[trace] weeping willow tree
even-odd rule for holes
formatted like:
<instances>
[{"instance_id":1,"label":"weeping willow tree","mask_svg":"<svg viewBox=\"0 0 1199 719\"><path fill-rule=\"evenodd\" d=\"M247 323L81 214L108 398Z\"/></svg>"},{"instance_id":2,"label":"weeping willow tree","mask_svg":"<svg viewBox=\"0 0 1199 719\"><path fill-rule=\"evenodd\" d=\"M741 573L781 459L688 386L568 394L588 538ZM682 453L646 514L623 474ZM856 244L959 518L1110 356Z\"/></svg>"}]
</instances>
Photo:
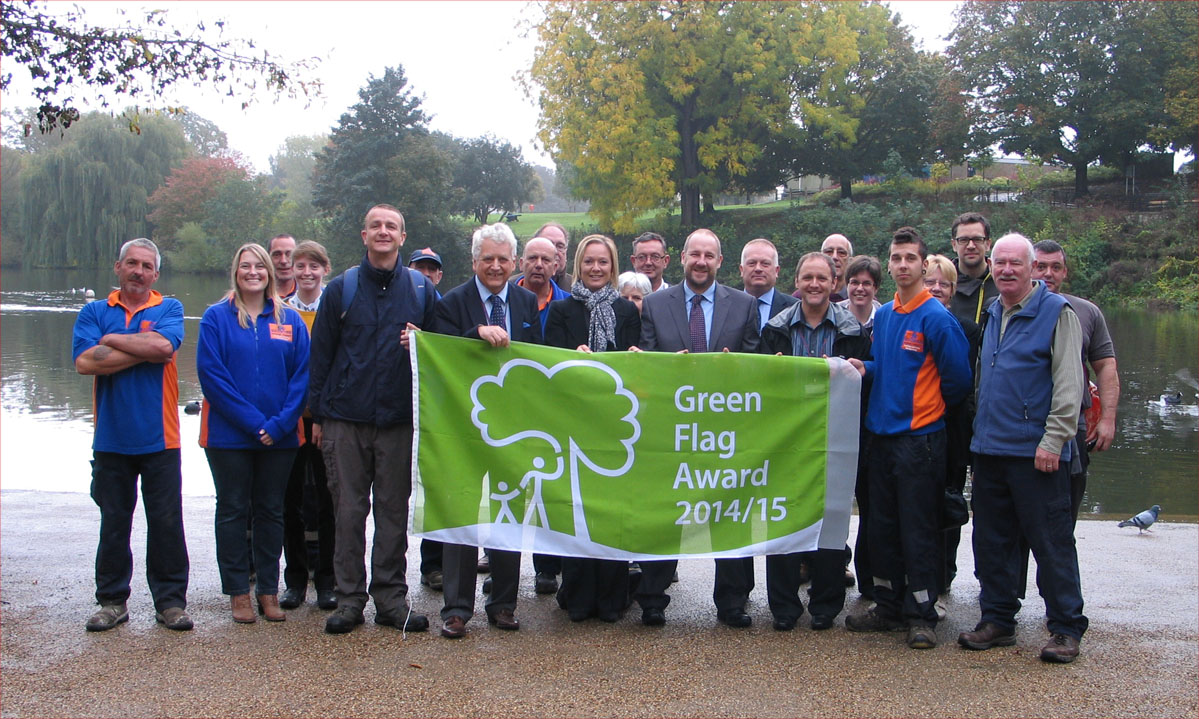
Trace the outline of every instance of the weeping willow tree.
<instances>
[{"instance_id":1,"label":"weeping willow tree","mask_svg":"<svg viewBox=\"0 0 1199 719\"><path fill-rule=\"evenodd\" d=\"M14 186L18 194L16 224L5 229L16 234L16 238L5 237L6 246L19 246L24 264L36 267L103 267L113 262L121 244L135 237L148 236L147 197L161 184L173 166L179 164L192 150L179 123L164 117L142 118L139 133L131 132L127 122L95 112L82 118L61 142L24 155Z\"/></svg>"}]
</instances>

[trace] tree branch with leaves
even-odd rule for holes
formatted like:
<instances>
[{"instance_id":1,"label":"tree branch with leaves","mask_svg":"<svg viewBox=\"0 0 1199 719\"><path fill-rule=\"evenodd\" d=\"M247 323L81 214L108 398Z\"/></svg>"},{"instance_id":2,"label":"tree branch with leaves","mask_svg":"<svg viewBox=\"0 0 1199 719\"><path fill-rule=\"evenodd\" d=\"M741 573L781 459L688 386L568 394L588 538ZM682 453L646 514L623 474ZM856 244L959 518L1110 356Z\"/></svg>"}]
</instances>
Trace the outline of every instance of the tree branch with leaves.
<instances>
[{"instance_id":1,"label":"tree branch with leaves","mask_svg":"<svg viewBox=\"0 0 1199 719\"><path fill-rule=\"evenodd\" d=\"M80 5L60 14L49 13L47 3L34 0L11 0L0 4L0 56L27 69L34 84L33 95L40 104L36 114L36 128L44 133L57 129L64 130L81 117L75 89L83 84L96 92L96 100L105 109L122 98L137 99L161 96L169 87L186 81L196 86L209 85L230 97L242 93L242 108L249 106L255 93L265 89L279 95L317 97L322 89L319 80L304 76L318 61L314 58L286 64L265 51L258 51L253 41L224 38L225 20L214 21L216 38L203 21L186 33L169 25L164 10L149 10L139 14L136 22L110 28L88 25ZM8 89L13 77L11 72L0 73L0 89ZM35 130L33 121L25 124L26 135ZM130 130L138 131L137 117L130 120ZM121 17L130 17L126 10L119 9Z\"/></svg>"}]
</instances>

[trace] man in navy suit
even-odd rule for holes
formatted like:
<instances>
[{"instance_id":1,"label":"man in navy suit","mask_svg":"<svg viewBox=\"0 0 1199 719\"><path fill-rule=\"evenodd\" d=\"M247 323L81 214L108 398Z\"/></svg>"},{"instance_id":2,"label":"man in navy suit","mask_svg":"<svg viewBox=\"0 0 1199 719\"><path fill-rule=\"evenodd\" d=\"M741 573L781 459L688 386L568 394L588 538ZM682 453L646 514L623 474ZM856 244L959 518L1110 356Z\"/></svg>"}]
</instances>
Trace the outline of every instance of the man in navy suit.
<instances>
[{"instance_id":1,"label":"man in navy suit","mask_svg":"<svg viewBox=\"0 0 1199 719\"><path fill-rule=\"evenodd\" d=\"M716 275L722 263L720 240L710 229L698 229L688 236L681 255L684 273L684 283L647 295L643 302L640 349L648 351L687 352L727 351L756 353L759 343L760 317L756 300L746 293L716 283ZM716 560L716 575L713 595L720 621L735 627L748 627L752 620L743 608L753 585L753 557ZM636 597L643 610L643 624L653 626L665 624L664 610L671 599L665 593L677 566L677 560L640 562L642 573Z\"/></svg>"},{"instance_id":2,"label":"man in navy suit","mask_svg":"<svg viewBox=\"0 0 1199 719\"><path fill-rule=\"evenodd\" d=\"M512 231L505 223L482 226L473 233L471 253L474 276L461 285L449 291L437 305L434 320L434 331L443 334L483 340L495 347L506 347L511 340L541 344L541 330L537 298L535 294L508 281L516 264L517 242ZM476 547L448 543L444 545L443 568L444 605L441 614L443 620L442 635L448 638L465 637L467 621L473 616L478 555ZM488 620L500 629L517 630L520 626L514 615L519 578L520 552L491 550L489 554L493 588L486 607Z\"/></svg>"},{"instance_id":3,"label":"man in navy suit","mask_svg":"<svg viewBox=\"0 0 1199 719\"><path fill-rule=\"evenodd\" d=\"M739 269L743 283L744 291L756 299L760 318L759 330L773 317L785 308L799 302L796 298L776 291L776 285L780 269L777 249L773 243L766 239L752 239L743 247Z\"/></svg>"}]
</instances>

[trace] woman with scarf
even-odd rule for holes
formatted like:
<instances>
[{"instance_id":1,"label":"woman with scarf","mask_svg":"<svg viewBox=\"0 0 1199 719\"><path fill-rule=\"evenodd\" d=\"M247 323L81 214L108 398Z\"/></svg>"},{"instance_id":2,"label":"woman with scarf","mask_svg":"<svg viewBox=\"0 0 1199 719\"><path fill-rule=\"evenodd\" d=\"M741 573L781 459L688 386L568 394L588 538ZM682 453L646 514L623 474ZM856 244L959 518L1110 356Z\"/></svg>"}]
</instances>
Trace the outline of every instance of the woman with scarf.
<instances>
[{"instance_id":1,"label":"woman with scarf","mask_svg":"<svg viewBox=\"0 0 1199 719\"><path fill-rule=\"evenodd\" d=\"M625 351L633 347L639 339L641 328L640 316L635 305L620 296L617 289L618 255L614 241L606 236L595 234L582 238L576 250L571 298L551 302L545 330L546 345L588 352ZM581 621L596 615L604 622L616 622L629 603L628 563L624 561L568 557L563 559L563 582L557 596L559 605L567 610L572 621Z\"/></svg>"}]
</instances>

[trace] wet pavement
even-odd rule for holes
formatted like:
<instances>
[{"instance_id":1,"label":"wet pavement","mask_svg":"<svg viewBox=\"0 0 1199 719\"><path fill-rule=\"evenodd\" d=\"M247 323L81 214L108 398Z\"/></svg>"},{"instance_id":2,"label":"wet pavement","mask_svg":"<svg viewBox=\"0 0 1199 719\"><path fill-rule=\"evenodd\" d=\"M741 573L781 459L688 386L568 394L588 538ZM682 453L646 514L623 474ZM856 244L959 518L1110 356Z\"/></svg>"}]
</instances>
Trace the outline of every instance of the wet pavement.
<instances>
[{"instance_id":1,"label":"wet pavement","mask_svg":"<svg viewBox=\"0 0 1199 719\"><path fill-rule=\"evenodd\" d=\"M862 635L845 631L844 615L866 608L853 589L833 630L813 632L806 616L794 632L775 632L766 604L763 559L758 558L757 587L751 598L752 628L732 629L717 623L711 600L712 561L682 561L665 627L644 627L635 605L618 624L571 623L551 597L533 594L531 561L523 561L518 632L500 632L486 623L480 600L466 639L448 641L436 634L441 595L418 584L416 548L408 554L413 609L430 615L433 631L409 635L368 622L347 636L324 634L325 614L310 603L289 613L286 623L233 624L214 564L213 498L184 497L191 564L190 613L197 625L193 632L175 633L156 624L144 577L144 519L139 515L134 532L135 568L129 622L109 632L87 633L82 625L93 610L93 566L99 515L87 494L10 491L0 492L0 716L48 716L645 716L787 717L792 716L1054 716L1199 716L1199 526L1157 523L1145 536L1110 521L1081 521L1077 533L1086 610L1091 622L1079 659L1069 665L1045 665L1037 657L1045 640L1043 604L1032 585L1015 646L980 652L962 651L954 640L979 619L967 525L947 619L937 627L941 645L927 652L907 649L900 634Z\"/></svg>"}]
</instances>

